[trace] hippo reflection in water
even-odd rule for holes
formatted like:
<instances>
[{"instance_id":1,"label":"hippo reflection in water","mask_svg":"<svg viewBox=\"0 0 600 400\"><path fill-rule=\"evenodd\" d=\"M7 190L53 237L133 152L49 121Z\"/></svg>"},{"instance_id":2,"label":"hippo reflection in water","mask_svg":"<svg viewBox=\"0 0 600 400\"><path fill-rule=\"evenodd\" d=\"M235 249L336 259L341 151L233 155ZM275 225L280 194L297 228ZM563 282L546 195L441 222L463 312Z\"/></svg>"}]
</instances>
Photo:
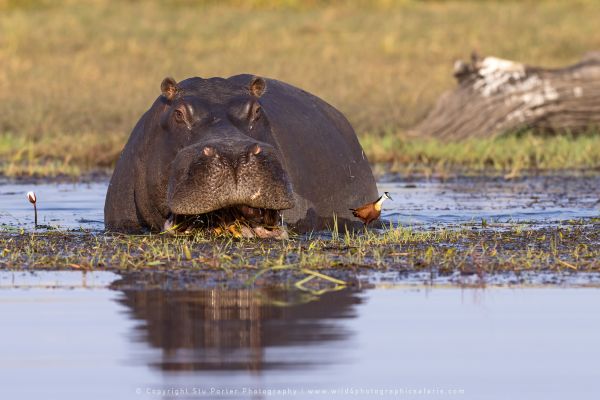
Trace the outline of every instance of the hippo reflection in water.
<instances>
[{"instance_id":1,"label":"hippo reflection in water","mask_svg":"<svg viewBox=\"0 0 600 400\"><path fill-rule=\"evenodd\" d=\"M341 225L354 226L354 222L349 209L377 197L377 190L372 172L354 131L344 116L324 101L304 91L279 81L246 75L240 75L227 78L191 78L178 83L168 77L161 84L162 94L137 123L118 161L109 186L105 206L105 223L107 230L125 232L160 231L191 220L196 224L210 224L213 219L241 219L265 226L272 226L284 221L293 229L300 232L331 227L334 216Z\"/></svg>"},{"instance_id":2,"label":"hippo reflection in water","mask_svg":"<svg viewBox=\"0 0 600 400\"><path fill-rule=\"evenodd\" d=\"M321 359L322 350L319 346L324 344L345 346L351 334L339 321L356 317L355 306L363 303L359 292L345 290L327 293L321 296L318 301L306 302L301 293L264 288L259 290L239 289L177 290L123 290L119 302L126 306L131 317L141 322L135 330L135 339L145 342L153 348L161 350L159 354L153 354L146 361L153 367L167 371L218 371L288 369L306 365ZM267 353L276 348L289 349L306 347L306 357L287 351L267 357ZM286 307L280 307L282 302L291 303Z\"/></svg>"}]
</instances>

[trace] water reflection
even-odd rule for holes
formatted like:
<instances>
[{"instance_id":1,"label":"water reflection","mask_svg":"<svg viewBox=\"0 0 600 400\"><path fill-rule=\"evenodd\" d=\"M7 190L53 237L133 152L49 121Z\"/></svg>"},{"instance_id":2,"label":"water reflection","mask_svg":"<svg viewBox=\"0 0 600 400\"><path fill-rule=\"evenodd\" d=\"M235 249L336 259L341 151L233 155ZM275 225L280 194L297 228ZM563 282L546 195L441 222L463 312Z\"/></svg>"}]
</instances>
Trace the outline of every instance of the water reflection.
<instances>
[{"instance_id":1,"label":"water reflection","mask_svg":"<svg viewBox=\"0 0 600 400\"><path fill-rule=\"evenodd\" d=\"M246 289L228 290L222 289L179 291L151 290L147 291L124 290L120 302L129 308L131 318L142 322L136 330L134 340L144 341L154 348L161 350L159 359L149 361L150 365L168 371L268 370L306 367L316 361L324 362L313 356L309 358L302 347L307 344L343 345L350 335L338 320L356 317L355 306L363 301L358 292L347 290L323 294L318 301L311 301L302 292L268 288L257 290ZM279 348L286 351L275 351ZM293 350L298 345L298 351Z\"/></svg>"}]
</instances>

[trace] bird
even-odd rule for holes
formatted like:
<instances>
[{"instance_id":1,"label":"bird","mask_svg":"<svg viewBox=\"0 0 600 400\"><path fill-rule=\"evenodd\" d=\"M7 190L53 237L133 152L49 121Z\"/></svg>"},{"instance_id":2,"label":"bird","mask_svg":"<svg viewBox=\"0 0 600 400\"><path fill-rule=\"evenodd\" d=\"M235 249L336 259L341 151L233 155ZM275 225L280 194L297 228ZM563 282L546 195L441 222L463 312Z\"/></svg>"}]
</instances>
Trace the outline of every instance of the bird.
<instances>
[{"instance_id":1,"label":"bird","mask_svg":"<svg viewBox=\"0 0 600 400\"><path fill-rule=\"evenodd\" d=\"M381 214L382 204L386 198L392 200L392 199L388 192L384 192L376 201L363 205L355 209L350 209L353 215L363 221L366 226L371 222L379 218Z\"/></svg>"}]
</instances>

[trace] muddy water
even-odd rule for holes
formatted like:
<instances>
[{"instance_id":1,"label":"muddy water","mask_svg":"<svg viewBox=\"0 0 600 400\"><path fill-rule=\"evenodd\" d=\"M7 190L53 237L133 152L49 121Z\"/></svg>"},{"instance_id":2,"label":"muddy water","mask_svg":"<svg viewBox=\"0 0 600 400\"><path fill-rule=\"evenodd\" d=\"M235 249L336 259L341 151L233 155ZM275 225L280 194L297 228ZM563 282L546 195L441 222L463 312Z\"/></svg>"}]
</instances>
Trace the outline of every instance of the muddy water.
<instances>
[{"instance_id":1,"label":"muddy water","mask_svg":"<svg viewBox=\"0 0 600 400\"><path fill-rule=\"evenodd\" d=\"M600 216L600 176L583 177L563 176L539 176L507 181L501 178L479 177L458 178L445 181L433 180L406 180L396 176L383 177L379 184L380 192L389 191L394 200L384 204L384 219L405 225L435 225L440 226L473 222L490 221L507 222L514 221L544 223ZM39 222L46 225L69 229L103 229L103 214L104 198L108 182L104 181L84 184L21 184L0 182L0 224L6 227L31 228L33 221L33 211L25 196L26 191L34 190L38 196Z\"/></svg>"},{"instance_id":2,"label":"muddy water","mask_svg":"<svg viewBox=\"0 0 600 400\"><path fill-rule=\"evenodd\" d=\"M0 377L2 398L41 399L270 398L373 398L555 399L574 398L598 398L600 346L596 345L600 328L600 288L504 288L470 289L412 286L341 291L325 294L318 302L307 302L298 292L269 289L256 290L140 291L111 290L105 286L118 277L110 273L81 274L76 272L29 273L0 271ZM316 395L313 390L325 390L327 394Z\"/></svg>"}]
</instances>

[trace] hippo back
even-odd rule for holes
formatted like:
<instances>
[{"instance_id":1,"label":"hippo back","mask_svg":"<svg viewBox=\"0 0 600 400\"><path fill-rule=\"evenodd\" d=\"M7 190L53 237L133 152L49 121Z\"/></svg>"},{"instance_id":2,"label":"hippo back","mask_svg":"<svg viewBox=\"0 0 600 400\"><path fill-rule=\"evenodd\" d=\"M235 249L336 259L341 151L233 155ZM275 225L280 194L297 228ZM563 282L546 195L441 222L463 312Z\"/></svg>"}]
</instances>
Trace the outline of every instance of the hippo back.
<instances>
[{"instance_id":1,"label":"hippo back","mask_svg":"<svg viewBox=\"0 0 600 400\"><path fill-rule=\"evenodd\" d=\"M340 225L356 226L357 222L349 210L376 199L378 195L375 181L368 161L353 129L345 117L337 110L326 102L311 94L298 88L274 79L267 79L267 90L259 100L271 127L275 147L280 151L284 166L290 176L296 204L294 208L283 212L284 220L298 231L332 228L334 213ZM245 86L252 79L252 75L237 75L228 79Z\"/></svg>"}]
</instances>

